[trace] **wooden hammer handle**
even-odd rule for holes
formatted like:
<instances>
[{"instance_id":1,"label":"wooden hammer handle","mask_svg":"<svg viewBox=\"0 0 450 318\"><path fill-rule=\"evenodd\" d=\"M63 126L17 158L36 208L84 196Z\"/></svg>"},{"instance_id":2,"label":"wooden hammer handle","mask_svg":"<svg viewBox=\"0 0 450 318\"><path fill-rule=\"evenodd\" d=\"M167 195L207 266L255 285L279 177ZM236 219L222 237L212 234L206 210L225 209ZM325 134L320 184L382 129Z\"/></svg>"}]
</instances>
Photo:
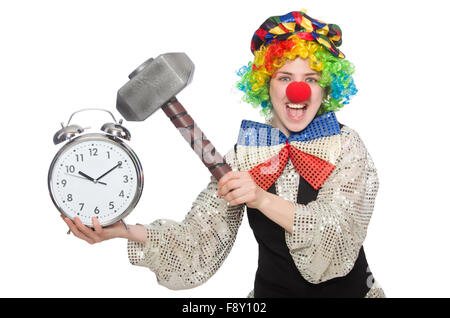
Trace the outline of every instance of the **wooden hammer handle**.
<instances>
[{"instance_id":1,"label":"wooden hammer handle","mask_svg":"<svg viewBox=\"0 0 450 318\"><path fill-rule=\"evenodd\" d=\"M184 107L180 104L176 98L172 98L168 103L161 107L165 113L180 132L191 147L197 154L204 164L210 171L213 176L218 180L228 172L232 170L212 144L206 137L188 113Z\"/></svg>"}]
</instances>

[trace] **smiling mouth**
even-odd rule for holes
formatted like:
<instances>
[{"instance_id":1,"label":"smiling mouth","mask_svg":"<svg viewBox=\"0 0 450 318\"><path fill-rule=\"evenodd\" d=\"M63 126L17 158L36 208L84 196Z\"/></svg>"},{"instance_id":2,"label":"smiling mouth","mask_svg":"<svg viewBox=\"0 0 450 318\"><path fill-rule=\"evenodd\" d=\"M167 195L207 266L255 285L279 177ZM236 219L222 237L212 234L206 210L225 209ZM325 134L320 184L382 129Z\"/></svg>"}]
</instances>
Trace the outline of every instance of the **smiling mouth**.
<instances>
[{"instance_id":1,"label":"smiling mouth","mask_svg":"<svg viewBox=\"0 0 450 318\"><path fill-rule=\"evenodd\" d=\"M287 105L286 103L287 110L287 114L289 119L296 121L301 120L307 109L308 105L305 103L298 104L288 103Z\"/></svg>"},{"instance_id":2,"label":"smiling mouth","mask_svg":"<svg viewBox=\"0 0 450 318\"><path fill-rule=\"evenodd\" d=\"M287 107L293 109L305 109L307 108L307 104L303 103L304 104L294 104L291 103L287 104Z\"/></svg>"}]
</instances>

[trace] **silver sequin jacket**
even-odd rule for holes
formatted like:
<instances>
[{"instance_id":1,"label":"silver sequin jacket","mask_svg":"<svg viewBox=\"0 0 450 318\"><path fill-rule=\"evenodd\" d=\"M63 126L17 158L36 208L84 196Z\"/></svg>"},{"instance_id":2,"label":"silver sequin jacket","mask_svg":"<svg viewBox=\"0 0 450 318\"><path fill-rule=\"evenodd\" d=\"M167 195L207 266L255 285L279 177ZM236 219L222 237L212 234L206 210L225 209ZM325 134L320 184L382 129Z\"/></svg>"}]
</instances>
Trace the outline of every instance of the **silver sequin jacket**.
<instances>
[{"instance_id":1,"label":"silver sequin jacket","mask_svg":"<svg viewBox=\"0 0 450 318\"><path fill-rule=\"evenodd\" d=\"M378 179L374 164L358 133L344 125L338 143L340 150L336 162L336 168L320 189L316 200L306 205L296 203L299 180L299 176L290 161L281 175L275 183L277 195L295 203L294 218L294 227L292 233L285 231L285 239L291 255L301 275L308 281L315 284L346 275L352 269L366 235L369 222L374 207L375 197L378 190ZM229 253L233 245L245 211L245 205L229 206L225 200L217 195L217 180L211 176L211 181L195 200L191 209L182 222L177 222L170 220L157 220L147 226L147 240L146 244L128 241L128 256L131 264L146 267L155 273L159 284L172 289L181 289L192 288L206 282L219 268ZM241 170L245 164L242 159L238 159L233 148L224 158L234 171ZM366 297L384 297L383 291L377 282L367 282L372 287Z\"/></svg>"}]
</instances>

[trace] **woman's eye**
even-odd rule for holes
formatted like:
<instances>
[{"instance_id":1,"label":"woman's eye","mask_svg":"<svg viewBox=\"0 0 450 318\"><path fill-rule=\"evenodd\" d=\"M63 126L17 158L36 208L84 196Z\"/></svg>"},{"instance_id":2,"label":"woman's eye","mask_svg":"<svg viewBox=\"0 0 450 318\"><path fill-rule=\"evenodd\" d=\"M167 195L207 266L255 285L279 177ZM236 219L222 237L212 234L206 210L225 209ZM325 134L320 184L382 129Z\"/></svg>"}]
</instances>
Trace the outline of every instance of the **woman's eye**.
<instances>
[{"instance_id":1,"label":"woman's eye","mask_svg":"<svg viewBox=\"0 0 450 318\"><path fill-rule=\"evenodd\" d=\"M305 82L310 83L314 83L318 82L318 80L314 78L307 78L305 81Z\"/></svg>"},{"instance_id":2,"label":"woman's eye","mask_svg":"<svg viewBox=\"0 0 450 318\"><path fill-rule=\"evenodd\" d=\"M291 79L288 77L280 77L279 80L282 81L288 81Z\"/></svg>"}]
</instances>

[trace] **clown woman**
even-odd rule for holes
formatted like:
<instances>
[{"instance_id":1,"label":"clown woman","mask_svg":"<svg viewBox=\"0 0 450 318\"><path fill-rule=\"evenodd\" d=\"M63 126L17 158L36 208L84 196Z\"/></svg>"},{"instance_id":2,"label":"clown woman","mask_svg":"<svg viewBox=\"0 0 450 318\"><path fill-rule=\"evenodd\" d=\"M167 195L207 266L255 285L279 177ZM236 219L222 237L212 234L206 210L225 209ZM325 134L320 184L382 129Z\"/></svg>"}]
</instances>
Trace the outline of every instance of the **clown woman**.
<instances>
[{"instance_id":1,"label":"clown woman","mask_svg":"<svg viewBox=\"0 0 450 318\"><path fill-rule=\"evenodd\" d=\"M342 41L342 31L336 24L328 24L312 18L301 11L268 18L254 34L251 43L254 60L238 72L241 78L237 86L244 94L244 100L260 110L265 119L265 123L242 120L236 145L223 157L233 170L217 181L213 176L205 189L200 193L183 221L157 220L147 225L135 225L125 229L121 222L102 230L95 221L96 232L66 220L74 234L92 243L115 237L128 238L128 256L132 264L147 267L155 273L160 284L172 289L192 288L206 282L220 267L231 250L245 213L259 247L258 266L250 295L254 297L384 297L384 292L373 276L367 262L363 246L378 190L378 179L374 164L358 133L337 121L335 112L344 106L357 91L352 76L354 69L338 48Z\"/></svg>"}]
</instances>

